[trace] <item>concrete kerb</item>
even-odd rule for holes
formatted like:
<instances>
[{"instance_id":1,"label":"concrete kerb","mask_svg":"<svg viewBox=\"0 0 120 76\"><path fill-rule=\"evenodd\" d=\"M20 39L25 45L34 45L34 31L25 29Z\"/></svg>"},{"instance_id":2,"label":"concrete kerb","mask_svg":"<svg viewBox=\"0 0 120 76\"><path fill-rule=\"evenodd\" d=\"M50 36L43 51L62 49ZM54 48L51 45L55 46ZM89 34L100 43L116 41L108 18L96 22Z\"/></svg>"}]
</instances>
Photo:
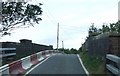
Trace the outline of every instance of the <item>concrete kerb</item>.
<instances>
[{"instance_id":1,"label":"concrete kerb","mask_svg":"<svg viewBox=\"0 0 120 76\"><path fill-rule=\"evenodd\" d=\"M38 54L34 54L30 56L31 63L34 65L37 65L35 64L39 63L39 61L37 55Z\"/></svg>"},{"instance_id":2,"label":"concrete kerb","mask_svg":"<svg viewBox=\"0 0 120 76\"><path fill-rule=\"evenodd\" d=\"M42 56L42 52L38 52L37 55L38 60L40 61L44 59Z\"/></svg>"},{"instance_id":3,"label":"concrete kerb","mask_svg":"<svg viewBox=\"0 0 120 76\"><path fill-rule=\"evenodd\" d=\"M53 56L53 52L55 51L51 50L49 51L51 56L52 54Z\"/></svg>"},{"instance_id":4,"label":"concrete kerb","mask_svg":"<svg viewBox=\"0 0 120 76\"><path fill-rule=\"evenodd\" d=\"M9 64L7 64L3 66L0 67L0 75L5 74L9 75L12 74L16 74L23 73L23 72L28 70L29 69L34 65L38 63L38 62L43 60L48 57L55 54L52 54L55 52L52 50L48 50L46 51L38 52L38 53L28 56L24 58L22 58Z\"/></svg>"},{"instance_id":5,"label":"concrete kerb","mask_svg":"<svg viewBox=\"0 0 120 76\"><path fill-rule=\"evenodd\" d=\"M25 70L22 66L22 61L20 60L13 62L9 64L9 71L10 75L16 74L15 75L21 74L25 72Z\"/></svg>"},{"instance_id":6,"label":"concrete kerb","mask_svg":"<svg viewBox=\"0 0 120 76\"><path fill-rule=\"evenodd\" d=\"M46 55L47 57L50 56L49 50L44 51L46 52Z\"/></svg>"},{"instance_id":7,"label":"concrete kerb","mask_svg":"<svg viewBox=\"0 0 120 76\"><path fill-rule=\"evenodd\" d=\"M50 55L49 57L48 57L45 59L44 59L39 63L37 65L33 65L31 68L26 71L26 74L25 72L23 76L27 76L27 74L28 74L34 69L38 66L40 65L51 57Z\"/></svg>"},{"instance_id":8,"label":"concrete kerb","mask_svg":"<svg viewBox=\"0 0 120 76\"><path fill-rule=\"evenodd\" d=\"M49 54L52 55L52 51L50 50L49 49Z\"/></svg>"},{"instance_id":9,"label":"concrete kerb","mask_svg":"<svg viewBox=\"0 0 120 76\"><path fill-rule=\"evenodd\" d=\"M25 69L27 69L31 67L32 65L31 61L30 56L28 56L26 57L21 59L22 63L22 67Z\"/></svg>"},{"instance_id":10,"label":"concrete kerb","mask_svg":"<svg viewBox=\"0 0 120 76\"><path fill-rule=\"evenodd\" d=\"M43 58L47 58L46 53L45 51L42 51L42 56Z\"/></svg>"},{"instance_id":11,"label":"concrete kerb","mask_svg":"<svg viewBox=\"0 0 120 76\"><path fill-rule=\"evenodd\" d=\"M7 64L1 67L0 68L0 76L2 76L4 74L9 75L9 65Z\"/></svg>"}]
</instances>

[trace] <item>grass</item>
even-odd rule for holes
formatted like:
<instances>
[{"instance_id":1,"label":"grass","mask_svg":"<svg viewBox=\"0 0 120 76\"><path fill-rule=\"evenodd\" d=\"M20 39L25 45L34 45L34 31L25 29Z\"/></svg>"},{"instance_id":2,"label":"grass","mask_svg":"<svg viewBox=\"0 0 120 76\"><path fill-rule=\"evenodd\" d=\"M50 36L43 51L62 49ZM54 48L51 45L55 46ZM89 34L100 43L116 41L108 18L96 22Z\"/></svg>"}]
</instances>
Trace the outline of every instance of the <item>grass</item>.
<instances>
[{"instance_id":1,"label":"grass","mask_svg":"<svg viewBox=\"0 0 120 76\"><path fill-rule=\"evenodd\" d=\"M80 56L82 60L84 65L90 74L92 74L92 75L93 76L93 74L102 74L106 74L105 67L105 62L99 57L89 55L88 52L84 51L82 51L81 53L80 51Z\"/></svg>"}]
</instances>

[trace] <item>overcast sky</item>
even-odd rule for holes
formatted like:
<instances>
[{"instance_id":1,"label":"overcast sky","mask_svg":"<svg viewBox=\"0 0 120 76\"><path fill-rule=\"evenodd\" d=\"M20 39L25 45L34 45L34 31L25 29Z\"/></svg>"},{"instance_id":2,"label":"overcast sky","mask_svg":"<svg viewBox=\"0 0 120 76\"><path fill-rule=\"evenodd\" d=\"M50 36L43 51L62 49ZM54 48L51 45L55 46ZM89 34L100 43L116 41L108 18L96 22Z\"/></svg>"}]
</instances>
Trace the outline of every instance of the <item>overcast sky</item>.
<instances>
[{"instance_id":1,"label":"overcast sky","mask_svg":"<svg viewBox=\"0 0 120 76\"><path fill-rule=\"evenodd\" d=\"M60 27L60 31L59 36L60 40L59 41L59 47L62 47L62 41L64 41L64 47L67 48L74 48L78 49L85 40L86 36L88 36L88 30L91 23L95 23L96 28L97 27L102 27L100 26L104 23L110 24L109 23L117 22L118 18L118 4L119 0L31 0L30 3L35 3L33 4L39 3L39 2L43 4L42 7L43 13L41 17L42 17L42 21L39 22L39 24L35 24L34 27L32 27L24 29L19 29L12 31L12 32L11 36L5 36L0 39L0 41L6 41L19 42L20 39L30 39L34 43L49 45L53 45L55 49L56 48L57 38L57 26L59 22Z\"/></svg>"}]
</instances>

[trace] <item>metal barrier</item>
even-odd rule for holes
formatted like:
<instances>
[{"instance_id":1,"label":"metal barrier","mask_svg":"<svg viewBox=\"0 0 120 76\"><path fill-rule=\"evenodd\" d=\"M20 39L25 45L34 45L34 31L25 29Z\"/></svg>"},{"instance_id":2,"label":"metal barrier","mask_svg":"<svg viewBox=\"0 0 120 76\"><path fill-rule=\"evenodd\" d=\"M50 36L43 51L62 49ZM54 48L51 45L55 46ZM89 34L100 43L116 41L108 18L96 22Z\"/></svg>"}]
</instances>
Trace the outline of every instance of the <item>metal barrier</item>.
<instances>
[{"instance_id":1,"label":"metal barrier","mask_svg":"<svg viewBox=\"0 0 120 76\"><path fill-rule=\"evenodd\" d=\"M5 75L9 74L9 65L7 64L5 65L0 67L0 76L2 76L4 73Z\"/></svg>"},{"instance_id":2,"label":"metal barrier","mask_svg":"<svg viewBox=\"0 0 120 76\"><path fill-rule=\"evenodd\" d=\"M42 51L31 55L24 58L22 58L18 60L13 62L0 67L0 76L3 75L7 76L6 75L10 76L15 75L15 76L21 74L23 74L26 70L30 68L34 65L35 65L41 61L41 60L45 59L45 58L50 56L54 54L51 53L54 53L54 50L45 50L47 51Z\"/></svg>"},{"instance_id":3,"label":"metal barrier","mask_svg":"<svg viewBox=\"0 0 120 76\"><path fill-rule=\"evenodd\" d=\"M7 62L14 61L14 57L16 56L16 48L0 48L0 66L1 66Z\"/></svg>"},{"instance_id":4,"label":"metal barrier","mask_svg":"<svg viewBox=\"0 0 120 76\"><path fill-rule=\"evenodd\" d=\"M15 50L16 52L16 48L0 48L0 58L10 56L15 56L16 54Z\"/></svg>"},{"instance_id":5,"label":"metal barrier","mask_svg":"<svg viewBox=\"0 0 120 76\"><path fill-rule=\"evenodd\" d=\"M118 76L120 76L120 57L110 54L107 54L106 57L106 67L109 72L113 75Z\"/></svg>"}]
</instances>

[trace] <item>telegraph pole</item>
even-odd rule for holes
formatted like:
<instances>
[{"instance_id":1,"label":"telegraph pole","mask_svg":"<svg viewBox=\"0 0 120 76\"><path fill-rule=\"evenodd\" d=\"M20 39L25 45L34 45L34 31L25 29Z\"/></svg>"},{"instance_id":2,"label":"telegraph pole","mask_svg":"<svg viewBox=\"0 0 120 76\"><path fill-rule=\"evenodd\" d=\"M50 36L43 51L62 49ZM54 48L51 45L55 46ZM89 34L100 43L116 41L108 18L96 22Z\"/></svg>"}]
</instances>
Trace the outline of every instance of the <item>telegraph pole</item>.
<instances>
[{"instance_id":1,"label":"telegraph pole","mask_svg":"<svg viewBox=\"0 0 120 76\"><path fill-rule=\"evenodd\" d=\"M62 40L62 47L64 50L64 42Z\"/></svg>"},{"instance_id":2,"label":"telegraph pole","mask_svg":"<svg viewBox=\"0 0 120 76\"><path fill-rule=\"evenodd\" d=\"M57 50L58 52L59 42L59 24L58 22L57 33Z\"/></svg>"}]
</instances>

